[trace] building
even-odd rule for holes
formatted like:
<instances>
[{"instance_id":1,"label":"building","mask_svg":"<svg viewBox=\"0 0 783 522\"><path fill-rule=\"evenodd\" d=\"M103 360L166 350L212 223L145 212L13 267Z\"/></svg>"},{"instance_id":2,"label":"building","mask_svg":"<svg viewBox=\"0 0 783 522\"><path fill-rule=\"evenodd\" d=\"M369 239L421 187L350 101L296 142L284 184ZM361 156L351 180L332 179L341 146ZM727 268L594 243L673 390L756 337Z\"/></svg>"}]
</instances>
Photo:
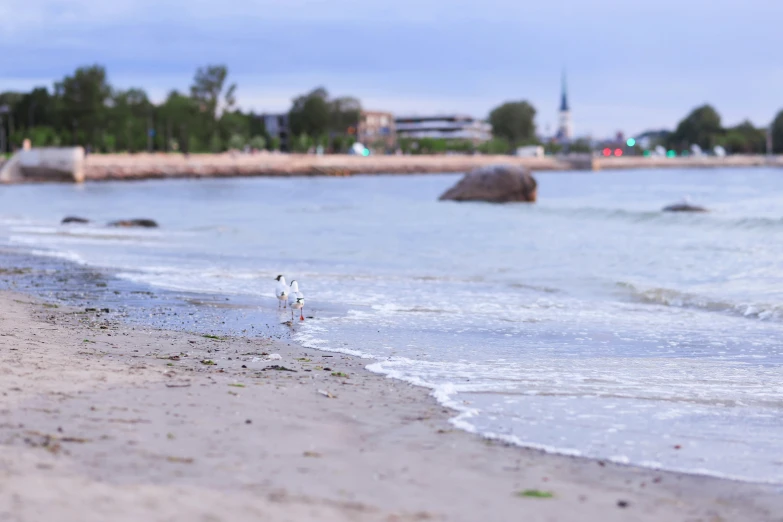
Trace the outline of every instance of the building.
<instances>
[{"instance_id":1,"label":"building","mask_svg":"<svg viewBox=\"0 0 783 522\"><path fill-rule=\"evenodd\" d=\"M357 140L369 148L392 150L396 148L396 144L397 138L395 128L395 121L393 116L390 112L372 111L361 111L357 131Z\"/></svg>"},{"instance_id":2,"label":"building","mask_svg":"<svg viewBox=\"0 0 783 522\"><path fill-rule=\"evenodd\" d=\"M570 109L567 97L566 77L564 71L562 79L562 85L561 100L559 112L559 124L556 136L557 141L564 143L570 142L573 137L573 128Z\"/></svg>"},{"instance_id":3,"label":"building","mask_svg":"<svg viewBox=\"0 0 783 522\"><path fill-rule=\"evenodd\" d=\"M468 140L476 144L488 141L492 138L492 128L490 124L467 115L451 115L397 117L395 120L397 138L425 138L463 140Z\"/></svg>"},{"instance_id":4,"label":"building","mask_svg":"<svg viewBox=\"0 0 783 522\"><path fill-rule=\"evenodd\" d=\"M283 113L279 114L266 114L262 115L263 122L267 133L271 139L277 138L279 141L281 151L289 151L289 140L290 136L289 117L288 113Z\"/></svg>"}]
</instances>

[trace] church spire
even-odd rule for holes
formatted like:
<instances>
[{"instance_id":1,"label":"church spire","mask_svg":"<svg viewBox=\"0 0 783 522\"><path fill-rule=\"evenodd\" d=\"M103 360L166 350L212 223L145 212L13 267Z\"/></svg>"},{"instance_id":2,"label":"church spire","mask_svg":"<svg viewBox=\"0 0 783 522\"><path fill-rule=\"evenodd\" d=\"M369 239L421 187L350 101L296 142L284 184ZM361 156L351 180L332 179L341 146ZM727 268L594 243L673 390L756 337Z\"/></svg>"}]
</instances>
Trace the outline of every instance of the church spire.
<instances>
[{"instance_id":1,"label":"church spire","mask_svg":"<svg viewBox=\"0 0 783 522\"><path fill-rule=\"evenodd\" d=\"M570 111L567 96L566 74L564 69L562 76L562 90L561 99L560 112L566 112Z\"/></svg>"}]
</instances>

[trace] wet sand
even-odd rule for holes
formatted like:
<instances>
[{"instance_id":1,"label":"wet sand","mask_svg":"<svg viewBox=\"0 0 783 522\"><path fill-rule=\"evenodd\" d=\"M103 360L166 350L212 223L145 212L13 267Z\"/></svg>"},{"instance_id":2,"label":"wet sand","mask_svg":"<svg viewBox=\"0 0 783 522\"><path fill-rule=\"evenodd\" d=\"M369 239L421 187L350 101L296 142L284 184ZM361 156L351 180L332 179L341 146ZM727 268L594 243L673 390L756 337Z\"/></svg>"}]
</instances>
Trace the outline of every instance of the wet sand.
<instances>
[{"instance_id":1,"label":"wet sand","mask_svg":"<svg viewBox=\"0 0 783 522\"><path fill-rule=\"evenodd\" d=\"M438 405L424 389L374 375L364 369L367 361L308 349L269 338L210 338L195 334L127 326L104 314L49 305L21 294L0 291L0 520L19 521L399 521L428 520L469 521L783 521L783 492L780 487L655 471L513 447L454 430L447 420L454 414ZM526 490L553 494L550 499L522 495Z\"/></svg>"}]
</instances>

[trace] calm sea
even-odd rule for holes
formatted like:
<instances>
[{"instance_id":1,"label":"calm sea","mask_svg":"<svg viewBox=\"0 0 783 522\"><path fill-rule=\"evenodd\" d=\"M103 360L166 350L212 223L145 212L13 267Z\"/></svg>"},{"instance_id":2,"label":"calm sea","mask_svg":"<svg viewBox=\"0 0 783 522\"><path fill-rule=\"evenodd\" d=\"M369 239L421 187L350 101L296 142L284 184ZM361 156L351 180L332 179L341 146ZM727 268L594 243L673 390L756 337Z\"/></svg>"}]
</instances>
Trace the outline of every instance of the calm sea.
<instances>
[{"instance_id":1,"label":"calm sea","mask_svg":"<svg viewBox=\"0 0 783 522\"><path fill-rule=\"evenodd\" d=\"M676 470L783 483L783 220L783 171L728 170L538 173L540 203L501 205L437 202L438 195L460 178L454 175L329 178L194 180L0 187L0 242L5 248L87 267L118 281L190 303L231 301L233 308L216 308L217 326L234 333L255 328L263 321L278 323L291 316L276 311L273 279L278 273L299 281L307 302L304 314L315 317L295 326L294 339L306 347L367 356L370 370L431 388L438 399L457 410L456 426L535 448ZM115 218L152 217L162 224L158 230L116 230L101 225ZM659 209L687 195L713 210L701 215L663 214ZM59 226L64 215L80 215L97 221L90 226Z\"/></svg>"}]
</instances>

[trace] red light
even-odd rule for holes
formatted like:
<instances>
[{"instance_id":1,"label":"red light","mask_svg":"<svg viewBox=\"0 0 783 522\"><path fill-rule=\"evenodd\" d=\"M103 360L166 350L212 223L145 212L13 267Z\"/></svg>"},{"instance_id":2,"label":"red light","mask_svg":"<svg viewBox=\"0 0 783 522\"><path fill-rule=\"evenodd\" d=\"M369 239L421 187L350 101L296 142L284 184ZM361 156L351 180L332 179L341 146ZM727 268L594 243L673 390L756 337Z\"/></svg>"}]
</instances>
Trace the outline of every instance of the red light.
<instances>
[{"instance_id":1,"label":"red light","mask_svg":"<svg viewBox=\"0 0 783 522\"><path fill-rule=\"evenodd\" d=\"M620 148L616 149L615 148L614 155L618 157L621 156L622 156L623 152Z\"/></svg>"},{"instance_id":2,"label":"red light","mask_svg":"<svg viewBox=\"0 0 783 522\"><path fill-rule=\"evenodd\" d=\"M607 148L603 149L603 155L608 157L609 156L611 155L611 150L610 148Z\"/></svg>"}]
</instances>

